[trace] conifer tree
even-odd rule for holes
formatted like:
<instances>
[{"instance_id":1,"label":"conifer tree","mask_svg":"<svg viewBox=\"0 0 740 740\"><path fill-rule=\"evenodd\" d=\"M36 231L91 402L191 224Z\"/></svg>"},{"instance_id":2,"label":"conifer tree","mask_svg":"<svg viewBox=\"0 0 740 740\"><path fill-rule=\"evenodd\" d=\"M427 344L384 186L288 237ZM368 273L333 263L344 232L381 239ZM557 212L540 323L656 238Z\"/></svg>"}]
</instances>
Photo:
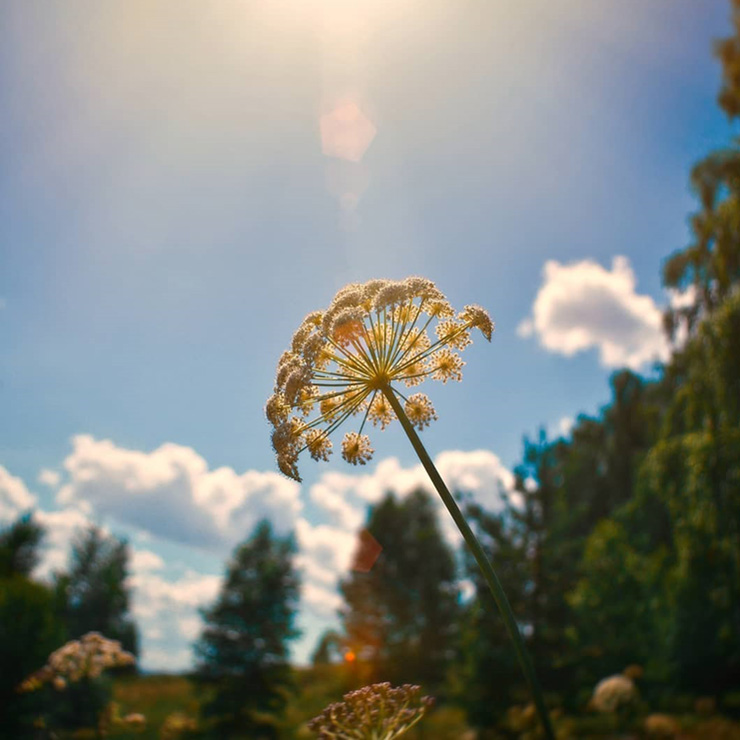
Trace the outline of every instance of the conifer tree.
<instances>
[{"instance_id":1,"label":"conifer tree","mask_svg":"<svg viewBox=\"0 0 740 740\"><path fill-rule=\"evenodd\" d=\"M129 553L127 542L104 532L98 527L92 526L78 534L72 546L68 572L56 575L56 589L69 639L77 639L91 631L99 632L108 638L119 641L124 649L138 655L138 636L135 624L130 613L130 590L127 584Z\"/></svg>"},{"instance_id":2,"label":"conifer tree","mask_svg":"<svg viewBox=\"0 0 740 740\"><path fill-rule=\"evenodd\" d=\"M215 603L203 612L205 627L196 646L199 679L212 686L212 698L204 706L204 717L218 738L277 738L280 730L280 716L286 704L287 693L292 685L288 651L289 641L300 635L294 624L299 596L299 581L292 562L295 548L292 536L280 537L275 535L269 522L262 521L250 538L236 549L228 565L221 591Z\"/></svg>"},{"instance_id":3,"label":"conifer tree","mask_svg":"<svg viewBox=\"0 0 740 740\"><path fill-rule=\"evenodd\" d=\"M454 651L457 637L458 595L454 555L440 533L435 509L428 494L419 490L400 501L391 492L369 512L367 528L383 546L383 552L368 573L354 572L342 582L340 588L345 600L341 613L348 645L370 671L370 679L398 684L408 682L420 683L428 690L437 690L443 682Z\"/></svg>"}]
</instances>

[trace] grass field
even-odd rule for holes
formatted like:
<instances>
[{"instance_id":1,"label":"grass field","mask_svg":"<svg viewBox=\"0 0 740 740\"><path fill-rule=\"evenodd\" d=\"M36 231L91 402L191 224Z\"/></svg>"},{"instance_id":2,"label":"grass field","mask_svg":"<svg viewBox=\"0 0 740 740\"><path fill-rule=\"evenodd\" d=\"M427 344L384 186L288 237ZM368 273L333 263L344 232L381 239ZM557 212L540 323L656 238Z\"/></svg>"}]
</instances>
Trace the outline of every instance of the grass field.
<instances>
[{"instance_id":1,"label":"grass field","mask_svg":"<svg viewBox=\"0 0 740 740\"><path fill-rule=\"evenodd\" d=\"M174 740L185 735L178 731L173 715L196 723L202 698L197 684L185 676L147 675L120 677L114 681L113 698L120 716L138 712L146 717L146 724L136 729L112 726L108 737L135 740ZM670 717L675 731L671 734L660 721L654 722L652 733L646 727L647 707L641 708L628 723L619 725L613 716L584 713L578 716L566 716L555 712L554 717L558 738L582 738L586 739L621 738L625 740L640 740L644 738L673 738L677 740L740 740L740 723L715 713L696 714L688 700L675 703ZM317 737L305 727L306 722L356 684L356 677L347 674L343 667L326 666L296 671L296 692L291 698L285 715L282 735L284 739L307 740ZM538 735L526 718L526 711L513 714L511 732L507 735L491 733L478 738L466 724L463 711L453 706L439 706L406 736L410 740L495 740L518 737L536 740ZM94 737L92 732L74 734L76 738Z\"/></svg>"}]
</instances>

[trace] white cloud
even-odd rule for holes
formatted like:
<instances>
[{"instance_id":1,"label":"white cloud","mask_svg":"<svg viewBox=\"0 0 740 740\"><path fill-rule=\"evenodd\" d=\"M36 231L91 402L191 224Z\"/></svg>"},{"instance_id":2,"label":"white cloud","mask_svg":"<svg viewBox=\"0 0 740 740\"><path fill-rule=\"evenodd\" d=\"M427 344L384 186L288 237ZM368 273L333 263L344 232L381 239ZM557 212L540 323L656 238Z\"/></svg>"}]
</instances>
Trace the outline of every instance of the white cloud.
<instances>
[{"instance_id":1,"label":"white cloud","mask_svg":"<svg viewBox=\"0 0 740 740\"><path fill-rule=\"evenodd\" d=\"M132 548L131 564L131 568L134 573L140 573L161 570L165 564L163 559L151 550L141 550Z\"/></svg>"},{"instance_id":2,"label":"white cloud","mask_svg":"<svg viewBox=\"0 0 740 740\"><path fill-rule=\"evenodd\" d=\"M432 485L421 464L403 468L397 458L391 457L380 461L372 471L360 474L329 472L324 474L310 492L313 501L324 508L337 524L346 527L348 523L353 523L355 533L364 519L364 508L381 500L389 490L402 498L420 488L434 493ZM500 510L503 502L502 493L513 489L514 477L493 452L486 450L468 451L444 451L436 457L435 464L443 479L452 492L469 494L475 502L492 511ZM439 520L442 532L451 544L456 547L460 542L460 534L435 492L433 499L440 508Z\"/></svg>"},{"instance_id":3,"label":"white cloud","mask_svg":"<svg viewBox=\"0 0 740 740\"><path fill-rule=\"evenodd\" d=\"M323 587L309 582L302 585L302 598L305 605L319 616L330 618L336 616L337 611L341 606L343 602L336 590Z\"/></svg>"},{"instance_id":4,"label":"white cloud","mask_svg":"<svg viewBox=\"0 0 740 740\"><path fill-rule=\"evenodd\" d=\"M222 579L218 576L188 571L173 580L151 571L135 572L131 579L132 593L132 611L140 627L143 639L141 664L146 670L171 672L192 668L193 656L189 644L198 637L203 624L198 610L211 604L218 594Z\"/></svg>"},{"instance_id":5,"label":"white cloud","mask_svg":"<svg viewBox=\"0 0 740 740\"><path fill-rule=\"evenodd\" d=\"M352 499L364 503L377 503L389 490L403 497L420 488L433 492L432 484L420 463L405 469L396 457L389 457L379 462L373 471L357 475L333 472L325 473L311 490L312 499L327 510L342 525L346 517L335 501L345 502L348 507L353 509L353 519L361 513L358 506L351 503ZM501 491L510 489L514 482L513 475L493 452L486 450L468 451L444 451L436 457L435 464L450 490L471 493L476 501L487 508L495 509L501 506Z\"/></svg>"},{"instance_id":6,"label":"white cloud","mask_svg":"<svg viewBox=\"0 0 740 740\"><path fill-rule=\"evenodd\" d=\"M238 542L261 518L267 518L279 529L291 528L302 505L299 499L299 485L276 473L250 470L240 474L227 467L210 470L205 460L191 448L167 442L149 453L119 447L109 440L97 440L87 434L73 437L73 452L63 461L70 480L59 491L57 501L64 505L74 503L98 515L114 517L120 523L134 526L155 536L186 544L211 547Z\"/></svg>"},{"instance_id":7,"label":"white cloud","mask_svg":"<svg viewBox=\"0 0 740 740\"><path fill-rule=\"evenodd\" d=\"M275 474L249 470L241 475L229 468L210 469L204 459L190 448L168 443L149 453L127 449L108 441L81 435L73 439L73 450L64 462L65 478L56 500L67 508L54 512L37 511L38 521L48 530L42 574L65 568L74 533L98 520L137 527L137 541L147 541L144 548L131 547L132 610L142 634L142 665L149 670L178 670L193 665L190 644L203 629L199 609L212 603L220 590L221 576L181 569L165 561L157 551L157 539L168 538L184 544L230 546L241 540L259 518L269 517L279 529L294 529L298 548L295 564L302 572L302 608L320 620L333 619L342 602L337 589L338 581L348 573L368 504L378 502L389 489L403 497L420 487L433 490L421 465L404 468L396 458L383 460L372 470L360 475L328 471L309 489L312 500L331 520L313 524L300 515L299 486ZM446 451L437 456L436 464L452 490L465 490L490 509L500 506L500 492L512 485L513 477L492 452L480 450L470 452ZM440 510L442 531L453 545L460 539L448 514ZM19 479L12 479L13 500L34 504L35 498L17 494L26 490ZM53 484L53 476L42 473L45 482Z\"/></svg>"},{"instance_id":8,"label":"white cloud","mask_svg":"<svg viewBox=\"0 0 740 740\"><path fill-rule=\"evenodd\" d=\"M10 474L7 469L0 465L0 522L10 522L26 511L32 508L36 503L36 498L27 488L21 479Z\"/></svg>"},{"instance_id":9,"label":"white cloud","mask_svg":"<svg viewBox=\"0 0 740 740\"><path fill-rule=\"evenodd\" d=\"M662 312L650 296L637 294L635 275L626 256L614 257L610 271L590 259L566 265L549 260L544 267L544 280L534 301L532 315L521 322L517 330L519 336L526 337L536 334L541 345L551 351L571 356L577 352L592 348L598 348L601 365L608 367L625 366L637 370L652 361L668 359L669 346L662 329Z\"/></svg>"},{"instance_id":10,"label":"white cloud","mask_svg":"<svg viewBox=\"0 0 740 740\"><path fill-rule=\"evenodd\" d=\"M564 416L558 421L554 427L554 435L558 437L567 437L570 435L575 424L575 418L568 416Z\"/></svg>"},{"instance_id":11,"label":"white cloud","mask_svg":"<svg viewBox=\"0 0 740 740\"><path fill-rule=\"evenodd\" d=\"M181 617L178 621L178 627L181 635L189 641L194 641L200 634L203 628L203 622L199 615L195 615L188 617Z\"/></svg>"},{"instance_id":12,"label":"white cloud","mask_svg":"<svg viewBox=\"0 0 740 740\"><path fill-rule=\"evenodd\" d=\"M38 478L38 482L51 488L56 488L59 484L61 477L59 472L48 469L42 469L39 474Z\"/></svg>"},{"instance_id":13,"label":"white cloud","mask_svg":"<svg viewBox=\"0 0 740 740\"><path fill-rule=\"evenodd\" d=\"M136 574L130 579L135 594L133 611L138 616L144 619L167 614L182 616L183 610L194 610L213 601L218 593L222 580L220 576L198 573L194 571L189 571L179 579L169 580L160 575L149 572Z\"/></svg>"},{"instance_id":14,"label":"white cloud","mask_svg":"<svg viewBox=\"0 0 740 740\"><path fill-rule=\"evenodd\" d=\"M313 501L331 515L333 519L346 528L354 530L360 526L364 518L364 512L362 508L349 502L342 492L347 478L346 474L334 472L326 472L321 477L318 482L311 486L309 494Z\"/></svg>"},{"instance_id":15,"label":"white cloud","mask_svg":"<svg viewBox=\"0 0 740 740\"><path fill-rule=\"evenodd\" d=\"M331 526L326 524L313 525L304 519L299 519L296 523L296 535L299 548L299 553L295 564L302 570L305 583L312 583L318 587L326 587L336 585L338 579L348 571L355 548L357 530Z\"/></svg>"},{"instance_id":16,"label":"white cloud","mask_svg":"<svg viewBox=\"0 0 740 740\"><path fill-rule=\"evenodd\" d=\"M72 508L59 511L51 511L37 510L34 514L34 518L44 529L45 534L41 549L42 557L40 564L35 571L35 575L41 578L49 578L53 572L64 570L68 564L69 553L71 544L78 532L90 526L92 522L82 511Z\"/></svg>"}]
</instances>

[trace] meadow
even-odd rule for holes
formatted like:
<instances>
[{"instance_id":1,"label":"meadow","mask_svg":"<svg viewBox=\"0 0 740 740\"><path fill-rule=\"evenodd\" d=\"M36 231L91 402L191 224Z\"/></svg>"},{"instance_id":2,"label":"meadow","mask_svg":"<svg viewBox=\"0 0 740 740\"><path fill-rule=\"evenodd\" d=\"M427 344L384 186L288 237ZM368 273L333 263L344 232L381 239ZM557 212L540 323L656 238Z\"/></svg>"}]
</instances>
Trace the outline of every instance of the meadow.
<instances>
[{"instance_id":1,"label":"meadow","mask_svg":"<svg viewBox=\"0 0 740 740\"><path fill-rule=\"evenodd\" d=\"M553 712L557 738L635 738L674 738L682 740L740 740L740 695L729 695L722 698L720 709L704 706L692 696L671 696L653 713L645 703L639 703L633 715L622 722L613 715L598 714L585 708L578 713ZM172 725L167 729L167 718L173 715L185 715L197 723L202 696L196 683L186 676L168 675L142 675L116 678L113 689L113 698L122 716L135 711L146 716L146 726L139 729L111 728L108 736L114 738L144 740L165 740L181 737L198 737L198 732L179 731ZM346 667L339 665L296 669L294 675L296 690L291 696L280 735L283 739L308 740L317 736L305 727L307 721L340 696L353 683ZM514 707L508 712L506 724L486 734L477 734L466 724L464 711L450 704L442 704L405 736L413 740L504 740L508 738L539 738L533 712L525 706ZM672 733L668 723L653 722L653 730L646 721L650 714L670 717L677 731ZM94 737L94 733L90 730L77 733L74 737Z\"/></svg>"}]
</instances>

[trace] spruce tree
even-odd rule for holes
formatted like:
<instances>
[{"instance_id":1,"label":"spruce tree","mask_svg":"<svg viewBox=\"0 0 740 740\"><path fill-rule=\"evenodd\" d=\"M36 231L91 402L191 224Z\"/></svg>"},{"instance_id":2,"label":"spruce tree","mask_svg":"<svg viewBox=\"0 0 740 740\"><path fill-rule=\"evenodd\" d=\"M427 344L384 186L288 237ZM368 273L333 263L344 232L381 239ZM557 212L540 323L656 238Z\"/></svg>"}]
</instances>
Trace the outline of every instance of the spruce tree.
<instances>
[{"instance_id":1,"label":"spruce tree","mask_svg":"<svg viewBox=\"0 0 740 740\"><path fill-rule=\"evenodd\" d=\"M69 639L76 639L91 631L99 632L109 639L119 640L126 651L138 654L138 636L135 624L130 614L130 590L127 586L129 553L127 542L114 536L105 534L99 527L91 526L79 534L72 546L69 571L65 574L56 574L56 589Z\"/></svg>"},{"instance_id":2,"label":"spruce tree","mask_svg":"<svg viewBox=\"0 0 740 740\"><path fill-rule=\"evenodd\" d=\"M262 521L248 540L236 549L228 565L222 589L215 603L203 612L205 627L196 646L199 679L212 687L212 694L203 711L206 723L218 738L278 738L280 730L280 719L291 684L288 644L300 634L294 625L299 595L299 581L293 565L295 546L292 536L282 538L275 535L269 522Z\"/></svg>"},{"instance_id":3,"label":"spruce tree","mask_svg":"<svg viewBox=\"0 0 740 740\"><path fill-rule=\"evenodd\" d=\"M346 602L341 611L347 642L373 680L395 683L420 683L428 690L438 692L443 683L456 645L459 606L454 554L441 535L432 499L419 489L400 502L391 492L369 512L367 528L382 545L383 550L373 568L368 573L354 572L339 586Z\"/></svg>"}]
</instances>

